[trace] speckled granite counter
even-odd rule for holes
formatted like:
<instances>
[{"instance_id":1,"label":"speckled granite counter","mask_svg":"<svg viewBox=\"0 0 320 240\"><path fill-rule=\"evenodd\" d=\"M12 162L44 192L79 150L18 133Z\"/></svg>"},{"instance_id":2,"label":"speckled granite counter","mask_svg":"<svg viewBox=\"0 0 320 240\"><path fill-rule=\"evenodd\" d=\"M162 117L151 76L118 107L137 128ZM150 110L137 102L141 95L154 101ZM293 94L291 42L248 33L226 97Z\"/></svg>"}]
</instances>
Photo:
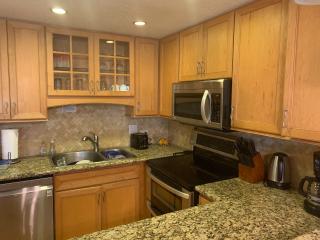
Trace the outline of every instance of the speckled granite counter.
<instances>
[{"instance_id":1,"label":"speckled granite counter","mask_svg":"<svg viewBox=\"0 0 320 240\"><path fill-rule=\"evenodd\" d=\"M320 230L316 230L311 233L308 233L298 237L293 240L319 240L320 238Z\"/></svg>"},{"instance_id":2,"label":"speckled granite counter","mask_svg":"<svg viewBox=\"0 0 320 240\"><path fill-rule=\"evenodd\" d=\"M237 239L246 240L255 239L263 240L282 239L280 240L292 239L306 233L309 233L320 228L320 219L306 213L303 209L303 198L294 192L287 192L274 189L266 188L261 184L249 184L237 179L236 179L196 187L201 193L214 201L204 206L199 206L176 212L126 225L121 226L108 230L98 232L81 237L76 239L86 240L91 239L124 239L128 240L139 239L173 239L178 240L199 239Z\"/></svg>"},{"instance_id":3,"label":"speckled granite counter","mask_svg":"<svg viewBox=\"0 0 320 240\"><path fill-rule=\"evenodd\" d=\"M184 149L174 146L167 146L151 145L148 149L144 150L138 150L128 147L121 147L124 149L136 155L136 158L121 159L115 160L110 160L99 162L78 165L74 165L61 167L57 167L53 166L49 158L43 157L30 157L22 159L21 162L9 166L9 168L5 170L0 170L0 182L3 181L16 180L26 178L35 177L39 177L59 173L71 171L75 171L112 166L126 164L130 164L151 159L168 156L172 155L174 153L183 151Z\"/></svg>"}]
</instances>

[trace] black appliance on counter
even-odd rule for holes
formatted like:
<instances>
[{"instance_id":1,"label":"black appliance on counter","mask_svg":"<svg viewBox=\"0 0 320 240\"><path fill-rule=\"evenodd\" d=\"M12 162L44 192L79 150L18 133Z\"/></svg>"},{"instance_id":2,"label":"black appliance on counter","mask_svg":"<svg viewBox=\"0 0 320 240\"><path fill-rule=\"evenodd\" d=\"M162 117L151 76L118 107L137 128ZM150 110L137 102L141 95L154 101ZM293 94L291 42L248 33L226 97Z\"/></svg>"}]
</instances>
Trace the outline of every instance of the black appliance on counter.
<instances>
[{"instance_id":1,"label":"black appliance on counter","mask_svg":"<svg viewBox=\"0 0 320 240\"><path fill-rule=\"evenodd\" d=\"M193 151L188 151L176 154L172 156L147 161L147 173L149 177L150 196L148 196L147 206L151 214L155 216L170 212L187 208L198 204L198 193L194 190L197 185L238 177L238 160L234 146L236 138L225 133L212 130L196 129L196 142L193 147Z\"/></svg>"},{"instance_id":2,"label":"black appliance on counter","mask_svg":"<svg viewBox=\"0 0 320 240\"><path fill-rule=\"evenodd\" d=\"M147 149L149 144L149 139L147 133L134 133L130 135L130 147L140 150L145 149Z\"/></svg>"},{"instance_id":3,"label":"black appliance on counter","mask_svg":"<svg viewBox=\"0 0 320 240\"><path fill-rule=\"evenodd\" d=\"M300 181L299 188L299 192L306 198L304 202L304 209L309 213L314 215L318 217L320 217L320 151L314 153L314 171L315 177L305 177ZM304 189L306 181L308 183L306 188L306 192Z\"/></svg>"}]
</instances>

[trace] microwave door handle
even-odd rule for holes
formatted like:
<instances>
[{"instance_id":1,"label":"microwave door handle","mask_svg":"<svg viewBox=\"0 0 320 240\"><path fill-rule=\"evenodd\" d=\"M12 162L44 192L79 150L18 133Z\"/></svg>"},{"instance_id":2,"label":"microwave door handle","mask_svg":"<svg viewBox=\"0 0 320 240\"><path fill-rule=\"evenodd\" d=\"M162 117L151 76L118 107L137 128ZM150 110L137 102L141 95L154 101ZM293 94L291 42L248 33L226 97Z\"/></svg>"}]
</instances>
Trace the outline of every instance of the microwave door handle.
<instances>
[{"instance_id":1,"label":"microwave door handle","mask_svg":"<svg viewBox=\"0 0 320 240\"><path fill-rule=\"evenodd\" d=\"M211 107L209 107L209 113L206 112L207 97L208 99L209 97L209 103L210 105L208 106L211 106L212 101L210 92L207 90L205 90L201 101L201 115L204 122L208 124L210 122L211 116Z\"/></svg>"}]
</instances>

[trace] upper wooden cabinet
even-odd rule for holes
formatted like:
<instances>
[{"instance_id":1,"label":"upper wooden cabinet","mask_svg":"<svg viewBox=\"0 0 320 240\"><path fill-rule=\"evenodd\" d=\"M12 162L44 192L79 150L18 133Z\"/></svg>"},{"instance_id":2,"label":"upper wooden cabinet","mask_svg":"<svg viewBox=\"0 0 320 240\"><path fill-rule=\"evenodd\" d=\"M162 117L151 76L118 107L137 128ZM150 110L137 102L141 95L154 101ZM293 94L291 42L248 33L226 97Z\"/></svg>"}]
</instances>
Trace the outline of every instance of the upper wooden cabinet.
<instances>
[{"instance_id":1,"label":"upper wooden cabinet","mask_svg":"<svg viewBox=\"0 0 320 240\"><path fill-rule=\"evenodd\" d=\"M9 64L10 88L10 96L11 120L46 119L47 115L46 96L46 79L45 36L44 27L40 25L20 22L16 21L8 21L8 42Z\"/></svg>"},{"instance_id":2,"label":"upper wooden cabinet","mask_svg":"<svg viewBox=\"0 0 320 240\"><path fill-rule=\"evenodd\" d=\"M284 130L283 134L291 137L317 141L320 141L320 108L318 107L320 88L320 66L320 6L298 6L291 2L289 10L289 20L288 47L286 67L285 103L284 106L285 113L284 126Z\"/></svg>"},{"instance_id":3,"label":"upper wooden cabinet","mask_svg":"<svg viewBox=\"0 0 320 240\"><path fill-rule=\"evenodd\" d=\"M159 109L160 115L168 117L172 117L172 84L178 81L179 73L179 34L175 34L160 41L160 85L160 105Z\"/></svg>"},{"instance_id":4,"label":"upper wooden cabinet","mask_svg":"<svg viewBox=\"0 0 320 240\"><path fill-rule=\"evenodd\" d=\"M287 0L267 0L265 1L258 1L251 4L236 11L235 22L233 86L233 94L232 98L233 112L233 127L238 128L270 133L279 134L281 130L282 114L283 83L284 71L285 40L287 17Z\"/></svg>"},{"instance_id":5,"label":"upper wooden cabinet","mask_svg":"<svg viewBox=\"0 0 320 240\"><path fill-rule=\"evenodd\" d=\"M203 45L204 49L203 56L203 61L202 65L204 78L225 78L232 77L232 70L233 48L234 24L234 12L218 17L204 23L203 26Z\"/></svg>"},{"instance_id":6,"label":"upper wooden cabinet","mask_svg":"<svg viewBox=\"0 0 320 240\"><path fill-rule=\"evenodd\" d=\"M10 103L9 82L8 63L8 59L7 38L7 32L6 21L1 19L0 20L0 119L3 120L10 119Z\"/></svg>"},{"instance_id":7,"label":"upper wooden cabinet","mask_svg":"<svg viewBox=\"0 0 320 240\"><path fill-rule=\"evenodd\" d=\"M234 28L234 11L201 24L188 29L180 33L180 65L179 78L181 81L188 80L197 80L213 78L224 78L232 76L233 37Z\"/></svg>"},{"instance_id":8,"label":"upper wooden cabinet","mask_svg":"<svg viewBox=\"0 0 320 240\"><path fill-rule=\"evenodd\" d=\"M133 96L134 92L134 38L108 34L103 34L63 29L47 28L47 42L48 74L49 96Z\"/></svg>"},{"instance_id":9,"label":"upper wooden cabinet","mask_svg":"<svg viewBox=\"0 0 320 240\"><path fill-rule=\"evenodd\" d=\"M199 79L201 74L202 52L202 40L203 38L202 25L198 25L181 32L180 33L180 55L179 78L181 81L188 80L195 80Z\"/></svg>"},{"instance_id":10,"label":"upper wooden cabinet","mask_svg":"<svg viewBox=\"0 0 320 240\"><path fill-rule=\"evenodd\" d=\"M136 58L135 62L136 70L136 92L135 97L136 104L135 111L135 115L158 115L158 93L159 89L158 82L158 57L159 45L157 40L141 38L137 38L135 44L135 48Z\"/></svg>"},{"instance_id":11,"label":"upper wooden cabinet","mask_svg":"<svg viewBox=\"0 0 320 240\"><path fill-rule=\"evenodd\" d=\"M103 96L133 96L134 92L134 39L130 37L112 35L108 34L95 34L95 83L96 95Z\"/></svg>"},{"instance_id":12,"label":"upper wooden cabinet","mask_svg":"<svg viewBox=\"0 0 320 240\"><path fill-rule=\"evenodd\" d=\"M93 54L93 38L92 33L51 28L47 28L47 53L48 75L48 95L68 95L85 96L94 94L94 69L93 65L94 61Z\"/></svg>"}]
</instances>

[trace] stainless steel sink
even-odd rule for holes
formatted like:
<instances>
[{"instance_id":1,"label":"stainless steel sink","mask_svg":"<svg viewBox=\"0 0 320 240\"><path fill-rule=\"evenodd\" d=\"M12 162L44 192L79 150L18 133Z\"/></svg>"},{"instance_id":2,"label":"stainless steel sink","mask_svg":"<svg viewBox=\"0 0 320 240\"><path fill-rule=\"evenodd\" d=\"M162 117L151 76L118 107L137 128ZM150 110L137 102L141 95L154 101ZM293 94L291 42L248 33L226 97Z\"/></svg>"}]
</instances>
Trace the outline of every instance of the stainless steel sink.
<instances>
[{"instance_id":1,"label":"stainless steel sink","mask_svg":"<svg viewBox=\"0 0 320 240\"><path fill-rule=\"evenodd\" d=\"M81 160L87 160L90 162L98 162L107 160L107 159L103 157L103 155L97 152L91 151L81 151L77 152L73 152L57 154L52 157L52 161L55 166L64 166L77 164L80 161L85 162Z\"/></svg>"},{"instance_id":2,"label":"stainless steel sink","mask_svg":"<svg viewBox=\"0 0 320 240\"><path fill-rule=\"evenodd\" d=\"M110 149L106 149L100 152L105 158L110 160L111 159L121 159L129 158L133 158L137 157L133 154L123 149L116 148L112 148Z\"/></svg>"}]
</instances>

